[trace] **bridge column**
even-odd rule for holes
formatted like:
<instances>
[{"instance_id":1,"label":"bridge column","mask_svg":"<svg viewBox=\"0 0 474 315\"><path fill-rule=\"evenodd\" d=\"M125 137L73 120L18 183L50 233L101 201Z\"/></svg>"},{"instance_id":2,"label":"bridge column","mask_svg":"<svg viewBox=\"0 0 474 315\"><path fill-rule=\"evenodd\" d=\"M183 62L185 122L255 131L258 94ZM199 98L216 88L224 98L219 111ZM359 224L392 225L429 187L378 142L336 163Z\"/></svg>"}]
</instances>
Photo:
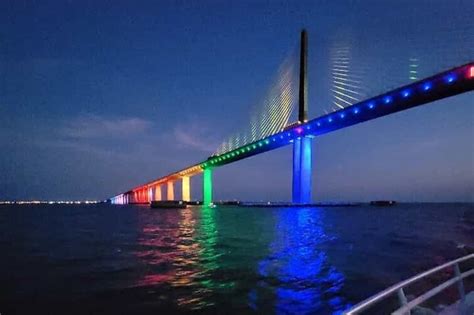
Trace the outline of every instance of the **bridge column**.
<instances>
[{"instance_id":1,"label":"bridge column","mask_svg":"<svg viewBox=\"0 0 474 315\"><path fill-rule=\"evenodd\" d=\"M156 201L160 201L162 200L162 196L161 185L157 185L155 188L155 192L154 199Z\"/></svg>"},{"instance_id":2,"label":"bridge column","mask_svg":"<svg viewBox=\"0 0 474 315\"><path fill-rule=\"evenodd\" d=\"M209 206L212 202L212 174L213 170L210 168L206 168L203 172L203 205L205 206Z\"/></svg>"},{"instance_id":3,"label":"bridge column","mask_svg":"<svg viewBox=\"0 0 474 315\"><path fill-rule=\"evenodd\" d=\"M170 181L168 181L167 184L167 200L172 200L176 199L174 197L174 182Z\"/></svg>"},{"instance_id":4,"label":"bridge column","mask_svg":"<svg viewBox=\"0 0 474 315\"><path fill-rule=\"evenodd\" d=\"M148 202L151 202L153 199L153 189L152 187L148 187L148 193L147 198L148 196Z\"/></svg>"},{"instance_id":5,"label":"bridge column","mask_svg":"<svg viewBox=\"0 0 474 315\"><path fill-rule=\"evenodd\" d=\"M311 186L312 164L312 139L308 137L302 137L295 140L293 146L293 170L292 193L292 203L307 204L311 203Z\"/></svg>"},{"instance_id":6,"label":"bridge column","mask_svg":"<svg viewBox=\"0 0 474 315\"><path fill-rule=\"evenodd\" d=\"M185 201L189 201L191 200L190 195L190 178L189 176L185 176L183 177L182 178L182 200Z\"/></svg>"}]
</instances>

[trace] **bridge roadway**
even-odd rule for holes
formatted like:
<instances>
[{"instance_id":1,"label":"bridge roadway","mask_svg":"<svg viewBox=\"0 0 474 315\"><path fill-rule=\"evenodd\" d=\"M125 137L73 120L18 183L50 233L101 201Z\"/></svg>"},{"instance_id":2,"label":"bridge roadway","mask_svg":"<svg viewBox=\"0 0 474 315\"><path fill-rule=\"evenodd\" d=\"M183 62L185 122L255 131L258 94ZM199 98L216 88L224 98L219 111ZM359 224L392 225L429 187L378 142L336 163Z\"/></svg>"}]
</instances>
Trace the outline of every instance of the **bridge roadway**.
<instances>
[{"instance_id":1,"label":"bridge roadway","mask_svg":"<svg viewBox=\"0 0 474 315\"><path fill-rule=\"evenodd\" d=\"M401 87L339 110L296 125L280 132L254 142L245 145L223 154L211 156L206 160L136 187L129 191L111 198L112 203L147 203L151 200L161 200L161 185L167 183L168 187L167 194L168 201L174 199L174 190L172 184L175 180L183 179L183 199L190 199L189 177L205 171L204 185L207 177L209 182L210 173L206 176L206 171L210 172L214 168L219 167L291 144L299 138L315 137L357 124L361 123L432 102L445 98L474 90L474 61L424 79Z\"/></svg>"}]
</instances>

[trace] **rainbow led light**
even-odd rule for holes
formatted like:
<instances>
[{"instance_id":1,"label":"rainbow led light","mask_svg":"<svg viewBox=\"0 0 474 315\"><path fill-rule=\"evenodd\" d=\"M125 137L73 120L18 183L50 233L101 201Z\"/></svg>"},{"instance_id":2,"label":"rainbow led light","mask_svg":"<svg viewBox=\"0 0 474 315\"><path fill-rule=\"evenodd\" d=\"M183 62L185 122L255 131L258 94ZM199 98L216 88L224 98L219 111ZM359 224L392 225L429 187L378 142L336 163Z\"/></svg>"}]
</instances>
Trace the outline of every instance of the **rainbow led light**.
<instances>
[{"instance_id":1,"label":"rainbow led light","mask_svg":"<svg viewBox=\"0 0 474 315\"><path fill-rule=\"evenodd\" d=\"M220 154L215 154L204 161L141 186L137 187L132 190L111 198L111 202L116 204L131 203L141 203L162 199L160 185L168 184L168 199L174 199L174 181L183 179L183 200L189 199L189 177L204 171L204 198L208 204L212 201L212 168L234 162L234 161L293 143L297 147L294 158L294 180L299 183L293 193L297 197L293 199L305 203L310 193L304 189L307 185L306 174L301 173L301 169L310 169L309 159L310 153L310 137L316 136L405 109L420 105L440 98L447 97L473 90L474 64L471 63L403 87L327 114L301 124L291 124L285 128L281 128L270 136L253 138L252 142ZM394 104L389 106L381 106L385 104Z\"/></svg>"}]
</instances>

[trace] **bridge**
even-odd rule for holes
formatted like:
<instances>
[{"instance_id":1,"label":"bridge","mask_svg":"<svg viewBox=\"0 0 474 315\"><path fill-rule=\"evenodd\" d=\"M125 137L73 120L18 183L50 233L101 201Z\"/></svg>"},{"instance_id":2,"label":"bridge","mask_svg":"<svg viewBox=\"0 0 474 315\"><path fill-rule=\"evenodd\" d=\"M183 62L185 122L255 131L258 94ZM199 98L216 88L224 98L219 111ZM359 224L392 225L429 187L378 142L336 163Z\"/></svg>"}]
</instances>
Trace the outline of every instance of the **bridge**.
<instances>
[{"instance_id":1,"label":"bridge","mask_svg":"<svg viewBox=\"0 0 474 315\"><path fill-rule=\"evenodd\" d=\"M213 170L231 163L289 145L293 146L292 202L296 205L311 204L312 143L313 138L341 129L443 99L474 90L474 62L469 63L452 68L437 74L397 88L313 119L308 120L307 75L307 32L302 30L300 43L299 66L298 121L289 125L277 132L224 153L214 154L205 160L136 187L110 198L111 204L136 204L162 200L175 200L174 185L181 180L182 187L182 195L179 199L185 201L191 201L190 177L203 173L203 186L202 199L204 205L210 205L213 200ZM166 199L161 189L166 185Z\"/></svg>"}]
</instances>

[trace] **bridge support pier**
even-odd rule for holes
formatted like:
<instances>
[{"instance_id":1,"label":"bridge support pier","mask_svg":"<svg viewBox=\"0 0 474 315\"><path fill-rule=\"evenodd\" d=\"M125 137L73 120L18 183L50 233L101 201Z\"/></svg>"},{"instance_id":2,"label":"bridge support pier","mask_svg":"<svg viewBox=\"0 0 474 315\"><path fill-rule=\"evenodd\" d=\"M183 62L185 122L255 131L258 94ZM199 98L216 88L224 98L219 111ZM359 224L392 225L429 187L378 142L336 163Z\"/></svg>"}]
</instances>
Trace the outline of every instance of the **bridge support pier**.
<instances>
[{"instance_id":1,"label":"bridge support pier","mask_svg":"<svg viewBox=\"0 0 474 315\"><path fill-rule=\"evenodd\" d=\"M205 206L209 206L212 202L212 174L213 170L210 168L206 168L203 172L203 205Z\"/></svg>"},{"instance_id":2,"label":"bridge support pier","mask_svg":"<svg viewBox=\"0 0 474 315\"><path fill-rule=\"evenodd\" d=\"M182 178L182 200L185 201L189 201L191 200L190 195L190 178L189 176L185 176L183 177Z\"/></svg>"},{"instance_id":3,"label":"bridge support pier","mask_svg":"<svg viewBox=\"0 0 474 315\"><path fill-rule=\"evenodd\" d=\"M170 181L168 181L167 184L167 200L172 200L176 199L174 197L174 182Z\"/></svg>"},{"instance_id":4,"label":"bridge support pier","mask_svg":"<svg viewBox=\"0 0 474 315\"><path fill-rule=\"evenodd\" d=\"M159 185L155 186L155 188L154 199L152 199L156 201L160 201L162 200L162 196L161 185Z\"/></svg>"},{"instance_id":5,"label":"bridge support pier","mask_svg":"<svg viewBox=\"0 0 474 315\"><path fill-rule=\"evenodd\" d=\"M302 137L295 140L293 146L293 169L292 192L292 202L298 204L307 204L311 203L311 186L312 164L312 139L308 137Z\"/></svg>"},{"instance_id":6,"label":"bridge support pier","mask_svg":"<svg viewBox=\"0 0 474 315\"><path fill-rule=\"evenodd\" d=\"M148 196L147 194L148 198L148 202L151 202L153 199L153 187L148 187Z\"/></svg>"}]
</instances>

